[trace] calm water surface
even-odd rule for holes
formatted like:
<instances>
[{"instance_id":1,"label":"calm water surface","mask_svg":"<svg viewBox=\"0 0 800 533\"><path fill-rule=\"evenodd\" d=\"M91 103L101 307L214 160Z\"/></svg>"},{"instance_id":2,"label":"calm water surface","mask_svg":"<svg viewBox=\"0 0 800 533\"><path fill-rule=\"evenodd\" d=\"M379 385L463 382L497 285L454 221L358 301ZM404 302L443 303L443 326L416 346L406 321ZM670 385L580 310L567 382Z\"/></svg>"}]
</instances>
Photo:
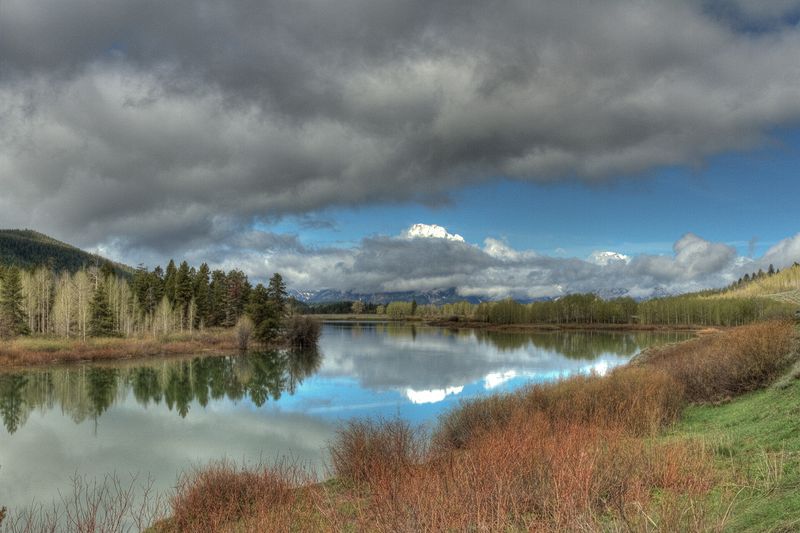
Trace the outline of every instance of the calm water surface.
<instances>
[{"instance_id":1,"label":"calm water surface","mask_svg":"<svg viewBox=\"0 0 800 533\"><path fill-rule=\"evenodd\" d=\"M102 478L106 473L150 475L159 489L172 487L180 471L221 458L250 462L288 455L315 465L323 465L325 446L340 421L355 417L400 416L417 424L432 424L438 415L464 399L517 388L527 383L547 381L575 373L602 372L624 362L647 346L685 339L688 334L643 332L629 333L497 333L481 331L452 331L431 327L375 323L325 323L318 351L301 353L266 352L234 357L209 356L43 368L14 374L0 374L0 505L13 508L36 502L47 503L70 489L72 475Z\"/></svg>"}]
</instances>

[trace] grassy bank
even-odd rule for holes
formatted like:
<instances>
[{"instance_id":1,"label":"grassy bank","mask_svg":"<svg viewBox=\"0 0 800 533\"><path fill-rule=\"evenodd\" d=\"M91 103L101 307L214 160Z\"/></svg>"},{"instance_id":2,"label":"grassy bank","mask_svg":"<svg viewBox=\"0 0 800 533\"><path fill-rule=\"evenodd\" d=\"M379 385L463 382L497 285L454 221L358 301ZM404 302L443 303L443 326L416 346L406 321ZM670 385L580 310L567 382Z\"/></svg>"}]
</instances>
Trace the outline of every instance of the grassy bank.
<instances>
[{"instance_id":1,"label":"grassy bank","mask_svg":"<svg viewBox=\"0 0 800 533\"><path fill-rule=\"evenodd\" d=\"M732 502L726 530L734 532L759 532L763 531L784 532L800 530L800 368L796 373L775 386L751 393L735 401L719 406L691 406L687 408L681 421L664 439L696 439L704 441L713 452L715 468L725 476L736 490L736 498Z\"/></svg>"},{"instance_id":2,"label":"grassy bank","mask_svg":"<svg viewBox=\"0 0 800 533\"><path fill-rule=\"evenodd\" d=\"M607 530L711 531L758 524L766 512L777 526L796 520L797 497L790 493L798 473L793 440L780 425L796 416L798 384L790 379L788 388L757 392L718 408L709 406L766 386L785 371L796 357L796 332L791 323L755 324L673 346L636 365L618 369L605 376L580 376L552 384L534 386L516 393L473 400L445 416L431 436L421 435L403 421L357 421L342 428L331 446L332 481L309 485L315 474L281 465L246 472L222 463L186 476L172 500L172 519L158 526L160 531L206 530L218 531L307 530L352 531L542 530L546 531ZM760 410L794 397L795 403L773 412ZM742 422L740 430L730 431L729 426Z\"/></svg>"},{"instance_id":3,"label":"grassy bank","mask_svg":"<svg viewBox=\"0 0 800 533\"><path fill-rule=\"evenodd\" d=\"M106 360L171 355L183 355L209 352L220 353L237 351L237 345L234 329L210 329L199 332L181 334L177 333L157 338L89 338L85 340L41 337L20 337L13 340L0 342L0 369L4 370L44 364L53 364L95 360Z\"/></svg>"}]
</instances>

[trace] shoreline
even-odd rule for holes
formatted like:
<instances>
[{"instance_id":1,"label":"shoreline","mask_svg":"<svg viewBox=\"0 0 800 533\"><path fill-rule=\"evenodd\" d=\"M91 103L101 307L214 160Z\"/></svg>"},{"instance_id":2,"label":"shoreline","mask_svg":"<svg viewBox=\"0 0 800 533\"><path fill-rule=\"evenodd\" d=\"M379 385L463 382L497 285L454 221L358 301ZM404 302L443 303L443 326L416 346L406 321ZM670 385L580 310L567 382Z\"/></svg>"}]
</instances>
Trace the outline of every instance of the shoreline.
<instances>
[{"instance_id":1,"label":"shoreline","mask_svg":"<svg viewBox=\"0 0 800 533\"><path fill-rule=\"evenodd\" d=\"M240 353L234 331L216 329L173 335L167 338L134 337L128 338L90 338L86 340L43 337L22 337L0 342L0 372L13 371L50 365L65 365L98 361L107 361L210 354L227 355ZM698 335L713 333L726 329L719 327L612 324L495 324L471 321L456 322L447 320L402 320L344 315L340 318L314 317L321 321L336 322L362 321L367 322L383 322L426 326L457 330L469 329L509 333L569 331L576 332L633 332L637 331L682 332L692 332Z\"/></svg>"},{"instance_id":2,"label":"shoreline","mask_svg":"<svg viewBox=\"0 0 800 533\"><path fill-rule=\"evenodd\" d=\"M585 323L555 324L492 324L487 322L473 321L432 320L425 323L430 326L452 329L476 329L501 332L550 331L581 331L610 332L645 331L684 332L705 332L710 333L728 329L721 326L679 325L654 325L597 323L593 324Z\"/></svg>"},{"instance_id":3,"label":"shoreline","mask_svg":"<svg viewBox=\"0 0 800 533\"><path fill-rule=\"evenodd\" d=\"M207 331L174 335L164 339L140 337L124 338L90 338L86 340L40 337L22 337L8 341L0 342L0 372L15 371L50 365L67 365L98 361L109 361L209 354L227 355L239 352L234 330L212 330Z\"/></svg>"}]
</instances>

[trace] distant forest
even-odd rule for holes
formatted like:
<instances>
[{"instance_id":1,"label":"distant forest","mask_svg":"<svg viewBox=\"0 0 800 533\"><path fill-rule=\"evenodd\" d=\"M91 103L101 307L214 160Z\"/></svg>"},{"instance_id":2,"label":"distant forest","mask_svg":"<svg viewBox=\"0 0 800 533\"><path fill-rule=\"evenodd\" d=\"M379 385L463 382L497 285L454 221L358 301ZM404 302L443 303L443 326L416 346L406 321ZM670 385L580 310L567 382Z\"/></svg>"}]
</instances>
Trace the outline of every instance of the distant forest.
<instances>
[{"instance_id":1,"label":"distant forest","mask_svg":"<svg viewBox=\"0 0 800 533\"><path fill-rule=\"evenodd\" d=\"M748 275L726 288L676 296L658 298L640 302L628 297L605 300L594 294L573 294L551 300L523 304L510 299L476 304L465 301L440 305L419 305L415 302L392 302L387 305L369 306L362 302L344 302L309 308L310 312L331 313L376 313L392 319L415 317L443 320L467 320L497 324L631 324L687 326L734 326L771 318L791 317L800 306L800 265L796 264L782 271L773 269Z\"/></svg>"},{"instance_id":2,"label":"distant forest","mask_svg":"<svg viewBox=\"0 0 800 533\"><path fill-rule=\"evenodd\" d=\"M0 230L0 266L14 266L24 269L31 269L41 266L47 266L57 272L67 271L73 273L81 269L108 263L113 271L119 276L129 276L133 273L133 269L125 265L111 262L99 256L85 251L32 230Z\"/></svg>"}]
</instances>

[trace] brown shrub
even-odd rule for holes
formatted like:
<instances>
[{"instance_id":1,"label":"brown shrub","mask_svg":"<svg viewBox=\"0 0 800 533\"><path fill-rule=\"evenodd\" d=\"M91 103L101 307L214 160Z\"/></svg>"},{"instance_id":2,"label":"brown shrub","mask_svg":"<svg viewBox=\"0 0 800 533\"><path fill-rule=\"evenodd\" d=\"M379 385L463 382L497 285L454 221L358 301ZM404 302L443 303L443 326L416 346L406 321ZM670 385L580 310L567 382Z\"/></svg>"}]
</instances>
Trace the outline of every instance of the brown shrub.
<instances>
[{"instance_id":1,"label":"brown shrub","mask_svg":"<svg viewBox=\"0 0 800 533\"><path fill-rule=\"evenodd\" d=\"M604 525L617 524L622 530L648 516L661 522L661 514L667 515L656 495L674 493L684 498L681 502L701 511L702 500L713 485L712 459L702 446L683 441L664 445L631 436L622 428L607 428L591 423L554 423L543 412L519 412L504 428L474 436L465 448L423 456L423 463L407 464L395 471L394 490L388 491L372 485L373 477L367 479L358 491L346 490L344 494L318 493L318 508L328 528L338 530L347 526L355 530L384 531L413 531L598 530ZM691 530L702 531L708 524L704 522ZM382 431L385 426L375 425L374 431Z\"/></svg>"},{"instance_id":2,"label":"brown shrub","mask_svg":"<svg viewBox=\"0 0 800 533\"><path fill-rule=\"evenodd\" d=\"M778 377L796 357L796 332L792 323L785 321L772 321L740 327L714 335L705 336L685 343L675 345L655 352L648 357L646 364L664 370L684 385L686 399L693 402L719 402L763 386Z\"/></svg>"},{"instance_id":3,"label":"brown shrub","mask_svg":"<svg viewBox=\"0 0 800 533\"><path fill-rule=\"evenodd\" d=\"M293 315L287 320L285 335L286 341L291 347L306 348L312 348L317 346L319 338L321 334L321 324L315 319L310 317L298 315Z\"/></svg>"},{"instance_id":4,"label":"brown shrub","mask_svg":"<svg viewBox=\"0 0 800 533\"><path fill-rule=\"evenodd\" d=\"M329 447L332 470L337 479L352 486L368 485L374 490L381 490L386 482L390 484L423 458L423 439L409 423L399 419L383 420L353 420L337 431L336 437Z\"/></svg>"},{"instance_id":5,"label":"brown shrub","mask_svg":"<svg viewBox=\"0 0 800 533\"><path fill-rule=\"evenodd\" d=\"M620 427L637 435L652 434L677 418L683 403L681 384L665 372L652 369L625 367L613 371L607 376L576 376L554 383L537 385L509 395L495 395L468 401L443 416L434 437L434 447L438 449L463 448L473 437L506 427L511 419L523 424L526 413L541 412L552 422L571 423L593 423L608 427Z\"/></svg>"},{"instance_id":6,"label":"brown shrub","mask_svg":"<svg viewBox=\"0 0 800 533\"><path fill-rule=\"evenodd\" d=\"M269 521L276 530L289 530L295 505L299 503L296 485L308 480L302 470L297 466L278 463L271 467L241 468L229 462L219 462L185 475L180 481L171 502L172 510L172 527L178 531L225 531L239 526L242 521Z\"/></svg>"}]
</instances>

